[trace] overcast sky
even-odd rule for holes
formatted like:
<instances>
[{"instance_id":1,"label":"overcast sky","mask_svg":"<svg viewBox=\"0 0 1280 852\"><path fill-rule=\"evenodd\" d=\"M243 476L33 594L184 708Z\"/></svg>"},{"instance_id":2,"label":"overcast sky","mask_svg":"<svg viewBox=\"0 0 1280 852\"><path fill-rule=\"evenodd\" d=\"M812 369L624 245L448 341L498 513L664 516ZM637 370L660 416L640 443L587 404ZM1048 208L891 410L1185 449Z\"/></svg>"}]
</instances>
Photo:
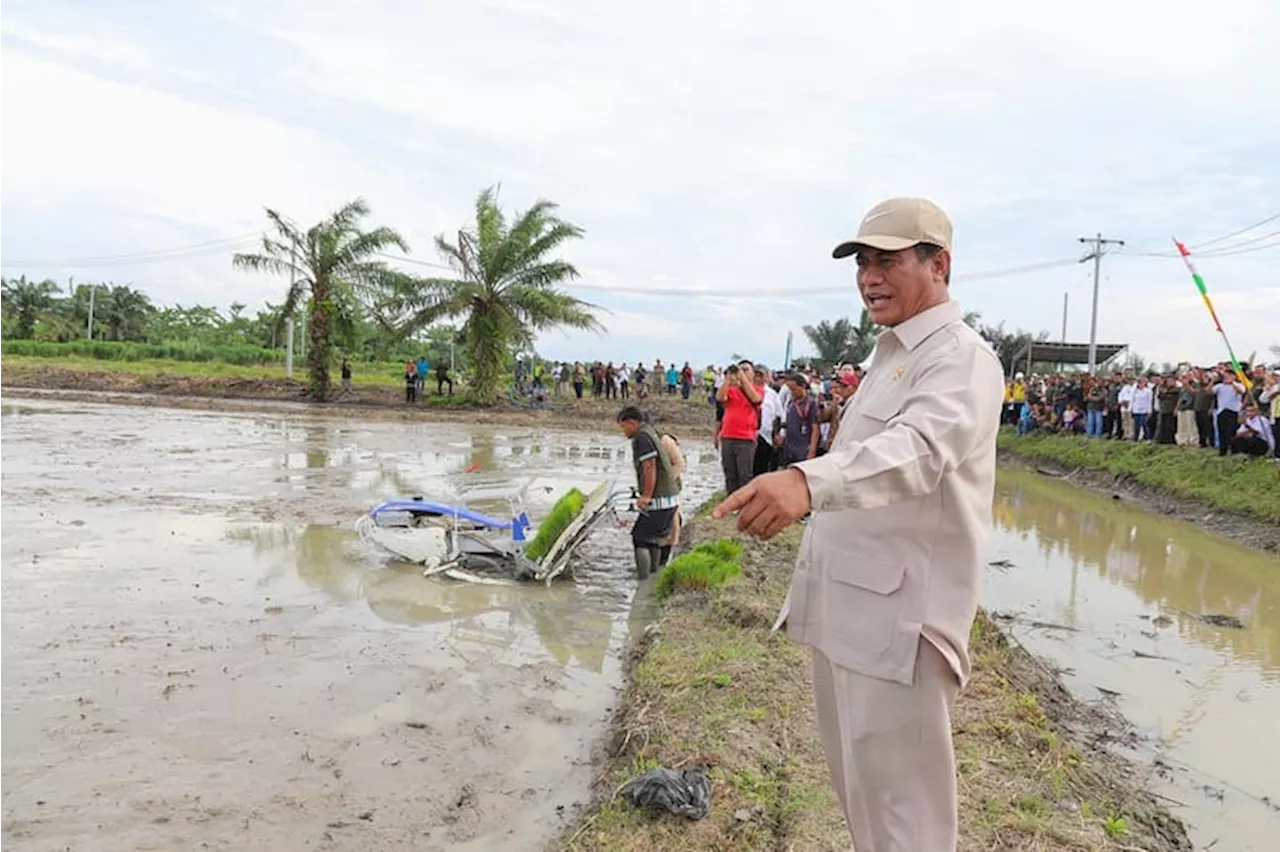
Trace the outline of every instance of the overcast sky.
<instances>
[{"instance_id":1,"label":"overcast sky","mask_svg":"<svg viewBox=\"0 0 1280 852\"><path fill-rule=\"evenodd\" d=\"M232 271L227 243L161 262L74 267L14 265L167 249L260 233L268 205L307 224L356 195L368 198L376 221L400 228L420 259L432 260L431 236L465 225L477 190L500 181L507 206L551 198L588 236L565 253L582 271L583 296L607 308L607 335L550 333L539 349L554 358L722 361L736 351L776 365L790 330L804 352L802 324L859 313L852 265L829 257L872 204L892 195L925 195L945 207L956 225L954 297L988 321L1059 334L1064 291L1070 293L1068 337L1088 340L1091 264L1068 264L999 278L983 273L1080 257L1078 237L1097 233L1128 241L1124 252L1104 259L1098 338L1123 343L1154 360L1217 360L1224 350L1183 266L1168 253L1172 234L1195 246L1280 213L1280 4L1273 0L1032 3L651 2L637 5L536 0L337 3L326 0L111 0L7 0L3 17L3 261L5 274L131 282L161 304L277 301L286 283ZM1240 356L1280 341L1280 244L1278 219L1210 247L1243 251L1199 262L1222 319ZM714 290L714 298L645 293L651 288ZM847 287L831 295L786 293Z\"/></svg>"}]
</instances>

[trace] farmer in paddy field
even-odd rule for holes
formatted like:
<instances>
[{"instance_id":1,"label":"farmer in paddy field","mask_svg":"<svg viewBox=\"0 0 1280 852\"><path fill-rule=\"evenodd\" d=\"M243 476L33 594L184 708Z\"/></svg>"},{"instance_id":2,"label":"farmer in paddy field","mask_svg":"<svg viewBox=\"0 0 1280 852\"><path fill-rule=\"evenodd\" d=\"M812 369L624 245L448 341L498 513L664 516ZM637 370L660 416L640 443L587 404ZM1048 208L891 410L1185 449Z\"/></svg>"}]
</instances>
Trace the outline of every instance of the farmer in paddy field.
<instances>
[{"instance_id":1,"label":"farmer in paddy field","mask_svg":"<svg viewBox=\"0 0 1280 852\"><path fill-rule=\"evenodd\" d=\"M640 513L632 530L632 537L638 578L644 580L661 566L664 546L670 540L675 515L678 509L679 489L668 453L655 429L645 421L642 413L634 406L627 406L618 413L617 420L620 431L631 442L634 466L636 471L638 496L634 504Z\"/></svg>"},{"instance_id":2,"label":"farmer in paddy field","mask_svg":"<svg viewBox=\"0 0 1280 852\"><path fill-rule=\"evenodd\" d=\"M923 199L897 198L879 204L866 215L855 238L836 247L834 258L857 257L857 286L873 320L888 329L879 337L871 366L845 411L828 454L752 480L716 508L716 518L738 512L738 529L767 540L812 511L790 589L775 627L812 649L815 701L822 744L857 852L951 852L957 845L957 791L949 709L970 671L968 640L976 609L994 490L996 435L1003 394L1002 366L979 335L965 324L959 304L949 298L952 225L940 208Z\"/></svg>"}]
</instances>

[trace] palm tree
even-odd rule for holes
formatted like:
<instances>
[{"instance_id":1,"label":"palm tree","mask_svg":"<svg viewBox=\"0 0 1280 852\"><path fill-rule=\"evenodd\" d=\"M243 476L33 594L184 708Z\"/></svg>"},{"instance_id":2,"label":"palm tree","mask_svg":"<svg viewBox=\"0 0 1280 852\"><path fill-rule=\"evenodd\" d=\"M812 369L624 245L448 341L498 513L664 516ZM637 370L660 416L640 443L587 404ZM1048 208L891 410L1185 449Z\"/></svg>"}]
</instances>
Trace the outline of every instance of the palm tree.
<instances>
[{"instance_id":1,"label":"palm tree","mask_svg":"<svg viewBox=\"0 0 1280 852\"><path fill-rule=\"evenodd\" d=\"M851 346L854 331L853 326L846 316L834 321L824 320L815 325L804 325L802 329L817 352L818 360L827 366L839 363Z\"/></svg>"},{"instance_id":2,"label":"palm tree","mask_svg":"<svg viewBox=\"0 0 1280 852\"><path fill-rule=\"evenodd\" d=\"M155 308L146 294L129 286L114 285L105 295L101 309L101 318L107 327L107 339L115 341L140 340L144 338L148 321Z\"/></svg>"},{"instance_id":3,"label":"palm tree","mask_svg":"<svg viewBox=\"0 0 1280 852\"><path fill-rule=\"evenodd\" d=\"M872 320L868 310L864 308L860 315L858 324L854 325L846 316L832 322L824 320L813 326L803 326L803 330L818 353L818 360L828 366L846 363L859 364L866 359L874 347L876 338L881 329Z\"/></svg>"},{"instance_id":4,"label":"palm tree","mask_svg":"<svg viewBox=\"0 0 1280 852\"><path fill-rule=\"evenodd\" d=\"M28 339L34 337L35 327L43 314L54 307L56 295L61 292L58 285L47 279L40 282L28 281L24 275L16 279L4 279L0 285L0 295L4 313L12 322L12 329L8 335L16 339Z\"/></svg>"},{"instance_id":5,"label":"palm tree","mask_svg":"<svg viewBox=\"0 0 1280 852\"><path fill-rule=\"evenodd\" d=\"M861 312L858 324L854 329L853 339L844 360L849 363L860 364L869 356L874 348L877 337L882 329L872 320L869 312L865 307Z\"/></svg>"},{"instance_id":6,"label":"palm tree","mask_svg":"<svg viewBox=\"0 0 1280 852\"><path fill-rule=\"evenodd\" d=\"M401 276L375 257L392 247L407 252L407 245L398 232L385 226L362 231L362 220L371 212L364 199L356 199L305 231L291 220L270 209L265 210L274 233L264 234L260 253L237 253L232 264L239 269L290 276L291 283L280 309L280 324L302 309L308 319L310 398L319 401L327 397L330 386L331 339L335 331L346 334L357 313L359 302L380 291L390 291Z\"/></svg>"},{"instance_id":7,"label":"palm tree","mask_svg":"<svg viewBox=\"0 0 1280 852\"><path fill-rule=\"evenodd\" d=\"M437 235L435 246L457 277L405 280L395 306L404 316L402 329L405 334L421 331L439 320L461 319L460 344L473 372L470 383L471 398L484 405L496 402L501 376L514 352L531 346L535 333L561 327L603 331L592 312L597 308L556 288L580 275L573 265L552 255L568 241L583 237L584 230L555 216L557 205L540 199L509 223L497 203L497 188L487 188L476 197L474 227L460 231L455 242Z\"/></svg>"}]
</instances>

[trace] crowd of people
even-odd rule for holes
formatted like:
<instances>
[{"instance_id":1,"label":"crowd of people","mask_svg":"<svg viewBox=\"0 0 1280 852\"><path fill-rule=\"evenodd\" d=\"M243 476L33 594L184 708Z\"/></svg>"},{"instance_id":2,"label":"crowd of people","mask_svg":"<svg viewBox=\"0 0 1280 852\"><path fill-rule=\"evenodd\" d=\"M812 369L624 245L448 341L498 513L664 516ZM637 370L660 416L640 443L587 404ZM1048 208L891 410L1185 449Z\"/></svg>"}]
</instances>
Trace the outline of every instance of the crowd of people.
<instances>
[{"instance_id":1,"label":"crowd of people","mask_svg":"<svg viewBox=\"0 0 1280 852\"><path fill-rule=\"evenodd\" d=\"M404 366L405 398L406 404L425 399L429 377L432 371L431 364L425 356L414 360L406 360ZM443 396L447 392L448 397L453 395L453 383L448 364L441 361L434 366L434 374L437 396ZM344 390L350 390L350 363L344 358L342 370Z\"/></svg>"},{"instance_id":2,"label":"crowd of people","mask_svg":"<svg viewBox=\"0 0 1280 852\"><path fill-rule=\"evenodd\" d=\"M776 373L764 365L745 360L722 367L709 366L695 379L690 368L660 370L661 362L656 362L652 371L642 366L632 373L597 363L589 372L580 364L572 365L568 374L579 397L585 391L586 375L594 375L602 365L606 385L593 381L592 392L596 396L618 397L633 384L637 398L644 395L648 377L654 376L653 390L696 400L704 395L706 403L715 407L716 427L713 440L720 453L727 493L733 493L761 474L824 454L835 437L842 405L851 398L863 377L860 368L846 364L824 380L810 369ZM637 405L625 404L617 417L620 430L631 443L637 481L636 508L641 512L632 533L638 576L643 579L666 563L673 543L679 539L679 491L684 464L677 440L656 428ZM544 376L560 377L563 365L551 365ZM618 385L611 393L606 384L613 377Z\"/></svg>"},{"instance_id":3,"label":"crowd of people","mask_svg":"<svg viewBox=\"0 0 1280 852\"><path fill-rule=\"evenodd\" d=\"M848 364L840 366L830 377L822 378L813 370L800 370L781 373L774 372L764 365L744 360L718 371L712 383L710 400L716 407L716 431L714 441L719 450L724 473L726 494L732 494L756 476L825 454L835 438L844 405L852 398L862 379L861 368Z\"/></svg>"},{"instance_id":4,"label":"crowd of people","mask_svg":"<svg viewBox=\"0 0 1280 852\"><path fill-rule=\"evenodd\" d=\"M1015 426L1019 434L1038 432L1078 434L1101 439L1133 440L1214 449L1224 455L1231 453L1263 458L1277 458L1277 427L1280 422L1280 364L1270 370L1260 364L1238 376L1229 363L1206 368L1185 367L1171 372L1135 374L1130 369L1099 376L1077 373L1024 376L1020 371L1006 382L1002 422Z\"/></svg>"},{"instance_id":5,"label":"crowd of people","mask_svg":"<svg viewBox=\"0 0 1280 852\"><path fill-rule=\"evenodd\" d=\"M852 396L862 378L862 368L846 363L824 379L813 369L774 372L764 365L747 360L723 366L711 364L699 370L686 361L680 366L657 359L650 365L607 362L547 362L539 360L517 363L514 378L516 394L537 400L558 397L590 397L629 402L664 395L714 406L716 414L715 446L720 450L727 492L732 493L757 475L824 454L834 438L842 405Z\"/></svg>"},{"instance_id":6,"label":"crowd of people","mask_svg":"<svg viewBox=\"0 0 1280 852\"><path fill-rule=\"evenodd\" d=\"M572 393L577 400L585 396L622 400L647 398L650 393L676 395L689 399L695 396L699 388L711 388L718 371L710 365L704 370L697 370L687 362L677 369L674 361L666 366L659 358L650 366L638 362L633 368L624 362L616 365L612 362L549 362L517 363L515 379L518 392L528 396L549 395L559 397Z\"/></svg>"}]
</instances>

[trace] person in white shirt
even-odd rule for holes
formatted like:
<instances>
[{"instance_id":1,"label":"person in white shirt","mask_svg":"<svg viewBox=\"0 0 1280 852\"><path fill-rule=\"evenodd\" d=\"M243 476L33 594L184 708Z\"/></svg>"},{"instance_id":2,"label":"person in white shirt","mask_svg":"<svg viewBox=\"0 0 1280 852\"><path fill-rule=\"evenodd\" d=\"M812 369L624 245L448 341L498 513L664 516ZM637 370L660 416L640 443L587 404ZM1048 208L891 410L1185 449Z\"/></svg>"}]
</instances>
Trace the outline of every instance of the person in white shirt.
<instances>
[{"instance_id":1,"label":"person in white shirt","mask_svg":"<svg viewBox=\"0 0 1280 852\"><path fill-rule=\"evenodd\" d=\"M776 469L779 445L776 439L780 425L785 422L785 404L781 396L772 384L772 373L764 364L756 364L754 368L757 376L764 376L758 431L757 448L754 465L754 475L760 475Z\"/></svg>"},{"instance_id":2,"label":"person in white shirt","mask_svg":"<svg viewBox=\"0 0 1280 852\"><path fill-rule=\"evenodd\" d=\"M1217 424L1219 443L1219 455L1226 455L1231 447L1234 438L1237 434L1245 389L1243 385L1236 380L1229 368L1219 368L1219 382L1214 385L1215 403L1215 413Z\"/></svg>"},{"instance_id":3,"label":"person in white shirt","mask_svg":"<svg viewBox=\"0 0 1280 852\"><path fill-rule=\"evenodd\" d=\"M1133 397L1137 386L1130 378L1125 383L1119 391L1118 402L1120 407L1122 426L1121 437L1133 434L1134 425L1132 407Z\"/></svg>"},{"instance_id":4,"label":"person in white shirt","mask_svg":"<svg viewBox=\"0 0 1280 852\"><path fill-rule=\"evenodd\" d=\"M1134 432L1133 440L1139 441L1146 437L1150 437L1148 428L1154 402L1154 392L1146 378L1138 378L1129 406L1132 416Z\"/></svg>"},{"instance_id":5,"label":"person in white shirt","mask_svg":"<svg viewBox=\"0 0 1280 852\"><path fill-rule=\"evenodd\" d=\"M1244 416L1231 442L1231 451L1254 456L1266 456L1275 452L1276 440L1272 422L1260 416L1258 409L1250 403L1244 409Z\"/></svg>"}]
</instances>

